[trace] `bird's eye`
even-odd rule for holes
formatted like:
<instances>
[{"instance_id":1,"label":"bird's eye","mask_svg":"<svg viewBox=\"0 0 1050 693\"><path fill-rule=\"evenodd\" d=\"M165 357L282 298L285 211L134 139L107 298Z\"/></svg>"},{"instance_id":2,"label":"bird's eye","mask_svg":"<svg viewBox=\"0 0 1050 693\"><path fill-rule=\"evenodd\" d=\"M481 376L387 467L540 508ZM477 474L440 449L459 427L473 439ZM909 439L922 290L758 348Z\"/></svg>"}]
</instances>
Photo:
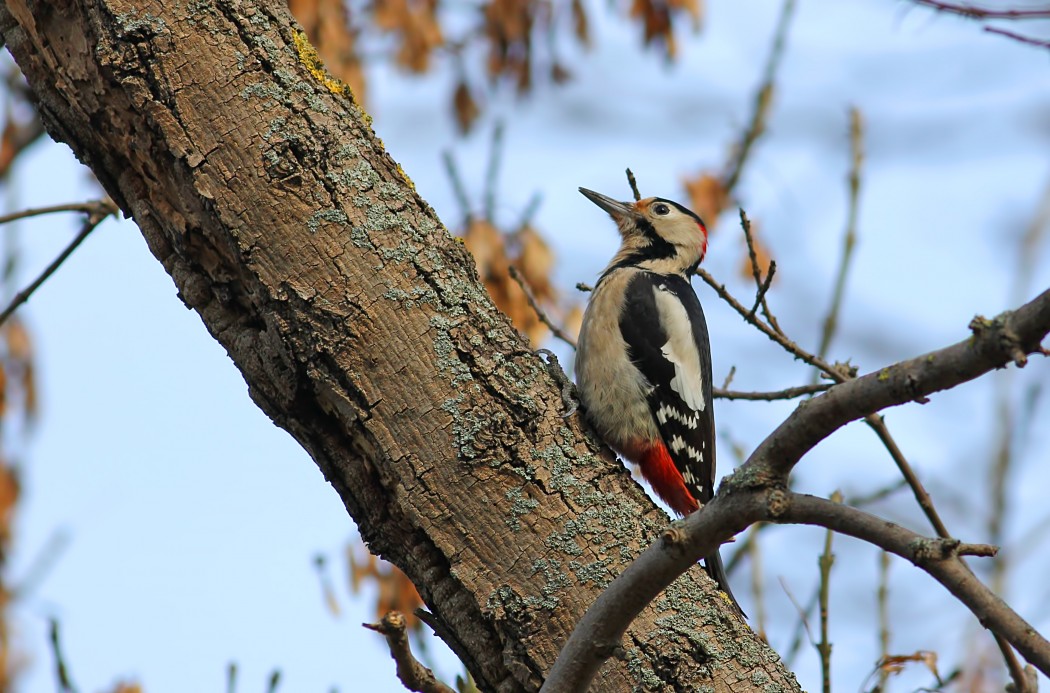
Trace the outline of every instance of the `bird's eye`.
<instances>
[{"instance_id":1,"label":"bird's eye","mask_svg":"<svg viewBox=\"0 0 1050 693\"><path fill-rule=\"evenodd\" d=\"M669 206L663 203L656 203L652 208L652 210L655 214L663 216L669 214L670 210Z\"/></svg>"}]
</instances>

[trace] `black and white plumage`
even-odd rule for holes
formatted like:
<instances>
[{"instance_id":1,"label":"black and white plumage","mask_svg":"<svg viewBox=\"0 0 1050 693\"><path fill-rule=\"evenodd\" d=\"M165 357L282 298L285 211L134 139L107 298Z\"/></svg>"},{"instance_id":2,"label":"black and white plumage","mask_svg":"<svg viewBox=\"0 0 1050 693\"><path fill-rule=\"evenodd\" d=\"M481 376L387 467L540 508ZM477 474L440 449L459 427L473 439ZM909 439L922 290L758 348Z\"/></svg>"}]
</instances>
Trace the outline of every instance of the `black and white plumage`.
<instances>
[{"instance_id":1,"label":"black and white plumage","mask_svg":"<svg viewBox=\"0 0 1050 693\"><path fill-rule=\"evenodd\" d=\"M702 307L688 280L707 251L707 231L699 217L681 205L662 198L647 198L634 203L619 202L582 188L581 192L613 217L621 234L622 245L600 278L590 298L581 327L576 364L578 386L585 415L605 441L626 458L638 464L653 489L678 515L689 515L713 497L715 481L715 448L709 335ZM728 584L718 552L705 558L705 568L739 610Z\"/></svg>"},{"instance_id":2,"label":"black and white plumage","mask_svg":"<svg viewBox=\"0 0 1050 693\"><path fill-rule=\"evenodd\" d=\"M678 275L660 275L643 271L635 274L627 286L619 323L621 334L627 346L629 359L652 386L647 398L659 432L688 490L695 500L702 504L712 498L715 479L714 458L714 422L711 391L711 369L708 333L702 308L688 281Z\"/></svg>"}]
</instances>

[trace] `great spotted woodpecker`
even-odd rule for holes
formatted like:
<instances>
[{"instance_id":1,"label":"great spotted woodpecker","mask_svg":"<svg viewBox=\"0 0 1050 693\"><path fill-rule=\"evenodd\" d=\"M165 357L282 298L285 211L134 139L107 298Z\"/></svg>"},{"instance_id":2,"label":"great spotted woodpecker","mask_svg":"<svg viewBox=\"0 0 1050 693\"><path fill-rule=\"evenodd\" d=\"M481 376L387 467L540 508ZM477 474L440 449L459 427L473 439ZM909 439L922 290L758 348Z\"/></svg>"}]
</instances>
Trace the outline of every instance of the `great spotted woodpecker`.
<instances>
[{"instance_id":1,"label":"great spotted woodpecker","mask_svg":"<svg viewBox=\"0 0 1050 693\"><path fill-rule=\"evenodd\" d=\"M709 335L702 307L689 282L707 251L707 230L700 217L674 201L654 197L627 204L581 187L580 192L614 218L622 239L620 248L600 277L589 300L580 331L576 361L577 384L586 417L604 440L624 457L640 466L642 474L658 495L680 516L687 516L713 497L715 480L715 443ZM718 550L704 558L705 568L739 610L729 586Z\"/></svg>"}]
</instances>

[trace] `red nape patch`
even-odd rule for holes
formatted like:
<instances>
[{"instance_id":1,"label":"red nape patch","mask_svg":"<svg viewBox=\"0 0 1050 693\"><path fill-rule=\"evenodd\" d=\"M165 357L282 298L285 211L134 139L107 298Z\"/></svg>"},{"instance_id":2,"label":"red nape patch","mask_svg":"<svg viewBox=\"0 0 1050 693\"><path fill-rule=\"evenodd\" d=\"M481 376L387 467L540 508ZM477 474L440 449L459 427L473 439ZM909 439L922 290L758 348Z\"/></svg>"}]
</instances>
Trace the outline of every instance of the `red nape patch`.
<instances>
[{"instance_id":1,"label":"red nape patch","mask_svg":"<svg viewBox=\"0 0 1050 693\"><path fill-rule=\"evenodd\" d=\"M679 515L685 516L698 510L699 504L686 487L681 474L675 465L665 445L661 441L641 451L637 458L643 475L657 494Z\"/></svg>"}]
</instances>

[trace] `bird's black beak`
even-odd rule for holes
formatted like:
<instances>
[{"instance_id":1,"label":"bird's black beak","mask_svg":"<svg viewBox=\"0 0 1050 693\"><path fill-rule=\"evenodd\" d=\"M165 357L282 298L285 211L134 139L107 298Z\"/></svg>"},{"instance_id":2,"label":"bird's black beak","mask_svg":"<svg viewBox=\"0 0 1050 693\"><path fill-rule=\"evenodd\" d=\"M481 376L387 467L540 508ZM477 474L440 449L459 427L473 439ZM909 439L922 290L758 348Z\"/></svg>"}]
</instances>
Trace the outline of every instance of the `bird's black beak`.
<instances>
[{"instance_id":1,"label":"bird's black beak","mask_svg":"<svg viewBox=\"0 0 1050 693\"><path fill-rule=\"evenodd\" d=\"M618 222L622 219L631 217L637 215L637 211L633 204L615 200L609 197L580 186L579 191L592 202L608 213Z\"/></svg>"}]
</instances>

